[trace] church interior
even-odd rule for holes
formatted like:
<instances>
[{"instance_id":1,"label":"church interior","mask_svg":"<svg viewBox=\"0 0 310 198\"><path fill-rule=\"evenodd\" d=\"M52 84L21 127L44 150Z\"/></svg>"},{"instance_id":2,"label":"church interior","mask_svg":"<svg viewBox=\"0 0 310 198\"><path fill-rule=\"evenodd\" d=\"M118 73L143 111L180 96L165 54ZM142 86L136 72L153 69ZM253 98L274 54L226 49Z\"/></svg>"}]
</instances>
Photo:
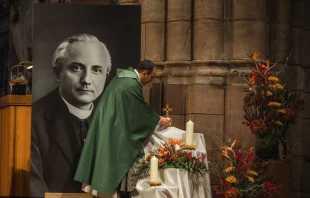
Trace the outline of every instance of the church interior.
<instances>
[{"instance_id":1,"label":"church interior","mask_svg":"<svg viewBox=\"0 0 310 198\"><path fill-rule=\"evenodd\" d=\"M249 114L259 116L255 112L259 107L249 110L249 105L253 105L250 98L262 94L255 86L261 75L270 75L267 81L277 94L284 90L289 90L296 95L294 107L300 104L298 111L292 113L293 118L287 122L272 120L274 131L269 133L282 135L276 145L277 154L269 159L261 159L263 168L258 174L263 174L272 181L275 188L282 186L281 193L275 193L274 197L297 198L310 197L309 181L310 173L310 90L310 1L306 0L0 0L0 7L0 178L0 196L13 196L30 197L30 163L31 147L32 79L36 66L33 62L34 57L33 48L33 4L53 4L105 6L136 6L141 8L140 37L140 60L149 60L155 63L156 73L152 81L143 86L143 95L146 101L157 114L164 116L168 114L172 121L172 126L186 132L189 119L194 123L194 133L202 135L209 168L207 185L210 192L205 193L205 197L246 197L247 191L238 190L237 182L225 178L233 188L223 190L223 180L219 179L225 170L220 171L213 167L213 163L225 169L230 166L226 158L232 162L228 154L232 150L237 154L235 140L252 153L251 147L256 148L262 130L268 131L259 127L266 118L253 120ZM22 71L25 78L20 81L13 78L16 64L27 69ZM279 69L272 73L266 73L276 68L285 68L285 79L281 74L273 81L270 77L278 75ZM276 115L284 114L287 119L289 111L278 108ZM268 108L274 108L280 103L268 103ZM277 84L278 78L287 80L282 84ZM269 93L265 88L262 93ZM58 13L48 13L52 16ZM73 198L81 195L72 195ZM254 103L259 103L258 98Z\"/></svg>"}]
</instances>

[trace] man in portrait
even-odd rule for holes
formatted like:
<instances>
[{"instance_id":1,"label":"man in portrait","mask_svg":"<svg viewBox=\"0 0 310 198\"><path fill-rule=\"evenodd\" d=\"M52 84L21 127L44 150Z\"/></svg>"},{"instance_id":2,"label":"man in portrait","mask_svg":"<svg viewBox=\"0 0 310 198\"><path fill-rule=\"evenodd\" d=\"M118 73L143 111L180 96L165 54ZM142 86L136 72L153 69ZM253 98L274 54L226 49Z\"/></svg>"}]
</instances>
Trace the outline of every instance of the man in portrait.
<instances>
[{"instance_id":1,"label":"man in portrait","mask_svg":"<svg viewBox=\"0 0 310 198\"><path fill-rule=\"evenodd\" d=\"M45 192L68 192L72 193L81 192L81 184L73 179L92 116L96 107L96 99L100 96L103 91L106 79L111 69L111 57L104 43L100 42L96 37L88 34L79 34L66 39L59 45L54 53L52 64L54 73L57 77L58 87L43 97L33 103L32 110L31 164L30 196L37 197L43 197Z\"/></svg>"}]
</instances>

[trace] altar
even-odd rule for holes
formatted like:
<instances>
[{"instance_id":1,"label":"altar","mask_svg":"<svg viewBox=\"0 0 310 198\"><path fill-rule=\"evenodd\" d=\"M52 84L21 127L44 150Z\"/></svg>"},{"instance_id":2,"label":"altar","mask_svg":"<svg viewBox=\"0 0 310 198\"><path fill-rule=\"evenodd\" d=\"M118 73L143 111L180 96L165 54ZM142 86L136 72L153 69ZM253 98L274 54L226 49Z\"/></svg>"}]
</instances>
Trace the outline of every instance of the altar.
<instances>
[{"instance_id":1,"label":"altar","mask_svg":"<svg viewBox=\"0 0 310 198\"><path fill-rule=\"evenodd\" d=\"M131 195L132 198L198 198L207 198L212 197L209 174L207 174L203 177L198 174L194 174L185 170L185 169L168 168L166 169L159 169L159 180L162 184L159 186L151 186L147 183L150 178L149 177L145 178L139 180L136 187L136 191L132 192ZM182 139L182 142L185 142L186 136L186 132L177 128L173 127L169 127L165 129L157 127L152 135L144 142L143 147L146 156L152 150L158 148L163 142L168 142L169 138ZM189 150L186 152L191 152L193 157L200 157L203 155L207 155L205 142L204 135L200 133L193 133L193 144L197 146L195 150ZM204 161L207 166L207 156Z\"/></svg>"},{"instance_id":2,"label":"altar","mask_svg":"<svg viewBox=\"0 0 310 198\"><path fill-rule=\"evenodd\" d=\"M161 185L157 186L150 186L149 182L150 176L139 179L134 191L129 194L131 198L212 198L209 173L202 176L197 173L192 173L184 169L178 168L166 168L158 170L158 179ZM168 142L171 137L178 140L182 139L184 143L186 139L186 131L173 127L164 128L157 126L152 135L144 141L143 146L145 157L154 149L158 149L164 142ZM196 147L195 150L185 150L194 157L200 158L200 157L204 156L203 161L206 166L208 166L207 159L207 155L204 135L200 133L193 133L193 137L192 139L193 143ZM105 198L112 197L92 189L90 185L83 184L82 190L95 196ZM115 193L112 198L119 198L119 194Z\"/></svg>"}]
</instances>

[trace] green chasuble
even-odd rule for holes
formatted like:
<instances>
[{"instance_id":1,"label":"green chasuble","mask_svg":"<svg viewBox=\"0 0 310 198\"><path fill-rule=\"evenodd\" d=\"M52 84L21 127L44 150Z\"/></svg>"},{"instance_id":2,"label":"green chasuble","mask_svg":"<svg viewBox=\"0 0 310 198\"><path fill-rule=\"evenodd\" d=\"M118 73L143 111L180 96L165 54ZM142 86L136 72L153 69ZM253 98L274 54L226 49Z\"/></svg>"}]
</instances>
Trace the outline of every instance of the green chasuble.
<instances>
[{"instance_id":1,"label":"green chasuble","mask_svg":"<svg viewBox=\"0 0 310 198\"><path fill-rule=\"evenodd\" d=\"M75 176L75 180L91 186L95 190L99 192L111 195L115 192L118 186L133 164L139 153L142 148L142 141L146 139L153 131L158 123L160 118L150 107L146 102L142 94L142 85L139 80L137 75L131 67L126 70L122 70L118 69L116 77L112 80L102 96L92 119L77 169Z\"/></svg>"}]
</instances>

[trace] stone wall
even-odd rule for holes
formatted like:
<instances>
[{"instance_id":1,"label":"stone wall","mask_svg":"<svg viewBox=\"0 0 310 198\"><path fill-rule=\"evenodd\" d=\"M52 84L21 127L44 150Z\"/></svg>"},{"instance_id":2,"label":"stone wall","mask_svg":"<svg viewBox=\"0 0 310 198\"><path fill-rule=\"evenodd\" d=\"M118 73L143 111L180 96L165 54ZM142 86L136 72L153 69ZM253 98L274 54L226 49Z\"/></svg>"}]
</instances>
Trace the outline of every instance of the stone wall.
<instances>
[{"instance_id":1,"label":"stone wall","mask_svg":"<svg viewBox=\"0 0 310 198\"><path fill-rule=\"evenodd\" d=\"M309 39L310 13L309 2L305 0L212 0L157 0L141 0L142 12L142 48L141 59L149 59L156 62L158 69L158 78L153 81L164 83L163 105L167 103L173 108L171 115L174 122L174 126L185 129L185 123L191 118L195 124L195 132L204 134L207 146L208 158L213 161L222 161L217 151L228 138L242 140L249 146L254 145L254 137L246 126L242 125L243 120L243 109L244 83L231 75L233 71L241 72L247 70L247 59L249 54L260 50L264 56L273 58L281 63L291 54L290 61L290 87L303 93L305 99L309 98L309 71L310 59L307 55L310 46ZM310 190L305 187L310 185L306 177L310 175L310 156L310 136L308 132L310 126L309 113L310 103L307 101L305 110L300 114L295 124L291 128L292 156L292 175L287 176L292 178L291 189L293 197L305 197L310 195ZM143 88L149 91L151 84ZM212 177L212 183L216 184L216 179Z\"/></svg>"}]
</instances>

